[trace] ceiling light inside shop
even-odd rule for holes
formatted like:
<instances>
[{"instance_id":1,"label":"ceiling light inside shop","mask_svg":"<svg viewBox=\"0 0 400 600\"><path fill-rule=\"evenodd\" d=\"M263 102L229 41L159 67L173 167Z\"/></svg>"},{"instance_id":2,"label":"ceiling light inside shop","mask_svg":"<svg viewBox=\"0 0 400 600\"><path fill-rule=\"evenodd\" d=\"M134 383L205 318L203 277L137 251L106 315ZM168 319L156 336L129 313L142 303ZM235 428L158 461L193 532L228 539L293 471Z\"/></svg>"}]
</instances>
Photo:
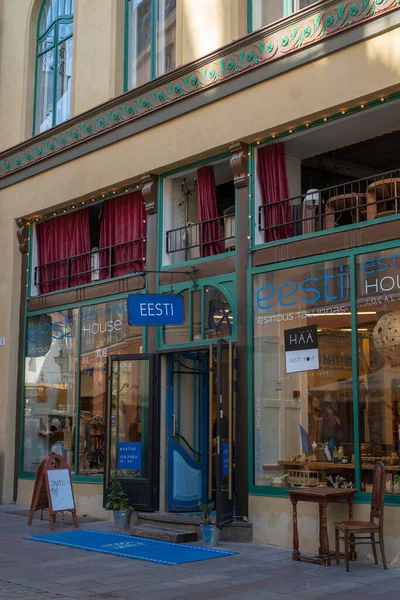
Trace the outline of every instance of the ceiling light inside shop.
<instances>
[{"instance_id":1,"label":"ceiling light inside shop","mask_svg":"<svg viewBox=\"0 0 400 600\"><path fill-rule=\"evenodd\" d=\"M307 314L307 318L318 317L340 316L349 316L353 313L347 312L341 312L339 313L313 313ZM376 311L359 311L361 312L357 312L357 315L376 315Z\"/></svg>"}]
</instances>

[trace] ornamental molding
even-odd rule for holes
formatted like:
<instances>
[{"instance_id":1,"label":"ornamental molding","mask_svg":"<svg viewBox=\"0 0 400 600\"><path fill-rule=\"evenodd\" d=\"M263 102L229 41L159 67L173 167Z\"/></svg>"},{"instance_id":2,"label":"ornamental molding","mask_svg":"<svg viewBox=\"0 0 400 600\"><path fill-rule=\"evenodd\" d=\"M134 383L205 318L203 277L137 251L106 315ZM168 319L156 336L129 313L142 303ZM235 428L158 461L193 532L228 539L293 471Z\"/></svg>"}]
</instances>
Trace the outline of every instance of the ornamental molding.
<instances>
[{"instance_id":1,"label":"ornamental molding","mask_svg":"<svg viewBox=\"0 0 400 600\"><path fill-rule=\"evenodd\" d=\"M232 155L230 161L230 165L234 179L234 184L237 190L248 186L248 148L247 144L240 142L236 142L229 147L229 151L230 151Z\"/></svg>"},{"instance_id":2,"label":"ornamental molding","mask_svg":"<svg viewBox=\"0 0 400 600\"><path fill-rule=\"evenodd\" d=\"M146 174L141 177L143 202L144 202L146 214L148 215L157 214L157 190L158 176L151 174Z\"/></svg>"},{"instance_id":3,"label":"ornamental molding","mask_svg":"<svg viewBox=\"0 0 400 600\"><path fill-rule=\"evenodd\" d=\"M18 241L19 246L19 250L22 254L26 254L28 250L28 245L29 229L28 224L30 222L25 219L19 217L16 221L17 229L16 233Z\"/></svg>"},{"instance_id":4,"label":"ornamental molding","mask_svg":"<svg viewBox=\"0 0 400 600\"><path fill-rule=\"evenodd\" d=\"M258 30L194 62L184 65L165 75L93 109L75 117L0 154L0 179L8 176L94 138L159 109L220 84L232 78L320 42L331 36L400 8L400 0L326 0L274 24Z\"/></svg>"}]
</instances>

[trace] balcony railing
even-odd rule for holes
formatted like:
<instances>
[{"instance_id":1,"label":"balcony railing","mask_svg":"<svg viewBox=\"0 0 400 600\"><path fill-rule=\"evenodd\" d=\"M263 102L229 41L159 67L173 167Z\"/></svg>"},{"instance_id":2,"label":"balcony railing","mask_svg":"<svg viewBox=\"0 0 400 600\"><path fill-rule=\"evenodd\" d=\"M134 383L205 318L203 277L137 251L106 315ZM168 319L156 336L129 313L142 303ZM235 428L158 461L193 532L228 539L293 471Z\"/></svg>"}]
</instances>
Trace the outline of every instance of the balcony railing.
<instances>
[{"instance_id":1,"label":"balcony railing","mask_svg":"<svg viewBox=\"0 0 400 600\"><path fill-rule=\"evenodd\" d=\"M39 294L48 293L59 290L125 275L145 272L146 242L146 237L133 240L99 249L95 248L90 252L79 254L38 266L34 270L34 284Z\"/></svg>"},{"instance_id":2,"label":"balcony railing","mask_svg":"<svg viewBox=\"0 0 400 600\"><path fill-rule=\"evenodd\" d=\"M180 252L184 254L182 260L189 260L212 255L224 253L235 249L235 216L233 213L205 221L200 223L186 223L188 225L166 231L166 252L169 254Z\"/></svg>"},{"instance_id":3,"label":"balcony railing","mask_svg":"<svg viewBox=\"0 0 400 600\"><path fill-rule=\"evenodd\" d=\"M258 207L258 230L264 234L264 241L268 242L292 238L305 234L330 230L334 228L368 221L372 223L374 219L399 214L400 210L400 169L342 184L323 189L310 189L306 194L293 198L281 200Z\"/></svg>"}]
</instances>

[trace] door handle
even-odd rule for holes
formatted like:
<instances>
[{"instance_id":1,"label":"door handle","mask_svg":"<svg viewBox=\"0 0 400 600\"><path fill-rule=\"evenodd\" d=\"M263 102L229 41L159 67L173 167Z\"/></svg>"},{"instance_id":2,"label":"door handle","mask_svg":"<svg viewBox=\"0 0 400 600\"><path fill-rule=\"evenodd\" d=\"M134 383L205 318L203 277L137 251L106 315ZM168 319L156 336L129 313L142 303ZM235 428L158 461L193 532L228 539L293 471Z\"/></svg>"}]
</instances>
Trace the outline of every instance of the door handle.
<instances>
[{"instance_id":1,"label":"door handle","mask_svg":"<svg viewBox=\"0 0 400 600\"><path fill-rule=\"evenodd\" d=\"M172 431L171 436L174 437L176 436L176 418L175 414L171 414L172 424Z\"/></svg>"}]
</instances>

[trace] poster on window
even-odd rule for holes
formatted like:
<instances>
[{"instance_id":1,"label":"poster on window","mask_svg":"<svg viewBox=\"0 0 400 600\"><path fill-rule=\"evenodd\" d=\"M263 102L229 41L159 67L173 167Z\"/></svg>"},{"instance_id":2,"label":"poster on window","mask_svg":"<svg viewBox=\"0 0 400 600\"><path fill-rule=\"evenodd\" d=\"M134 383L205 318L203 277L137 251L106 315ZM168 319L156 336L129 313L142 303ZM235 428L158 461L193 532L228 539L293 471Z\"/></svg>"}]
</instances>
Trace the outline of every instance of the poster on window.
<instances>
[{"instance_id":1,"label":"poster on window","mask_svg":"<svg viewBox=\"0 0 400 600\"><path fill-rule=\"evenodd\" d=\"M319 369L318 338L317 325L311 325L309 326L285 330L284 334L285 348L286 373L296 373L304 371L310 371Z\"/></svg>"}]
</instances>

